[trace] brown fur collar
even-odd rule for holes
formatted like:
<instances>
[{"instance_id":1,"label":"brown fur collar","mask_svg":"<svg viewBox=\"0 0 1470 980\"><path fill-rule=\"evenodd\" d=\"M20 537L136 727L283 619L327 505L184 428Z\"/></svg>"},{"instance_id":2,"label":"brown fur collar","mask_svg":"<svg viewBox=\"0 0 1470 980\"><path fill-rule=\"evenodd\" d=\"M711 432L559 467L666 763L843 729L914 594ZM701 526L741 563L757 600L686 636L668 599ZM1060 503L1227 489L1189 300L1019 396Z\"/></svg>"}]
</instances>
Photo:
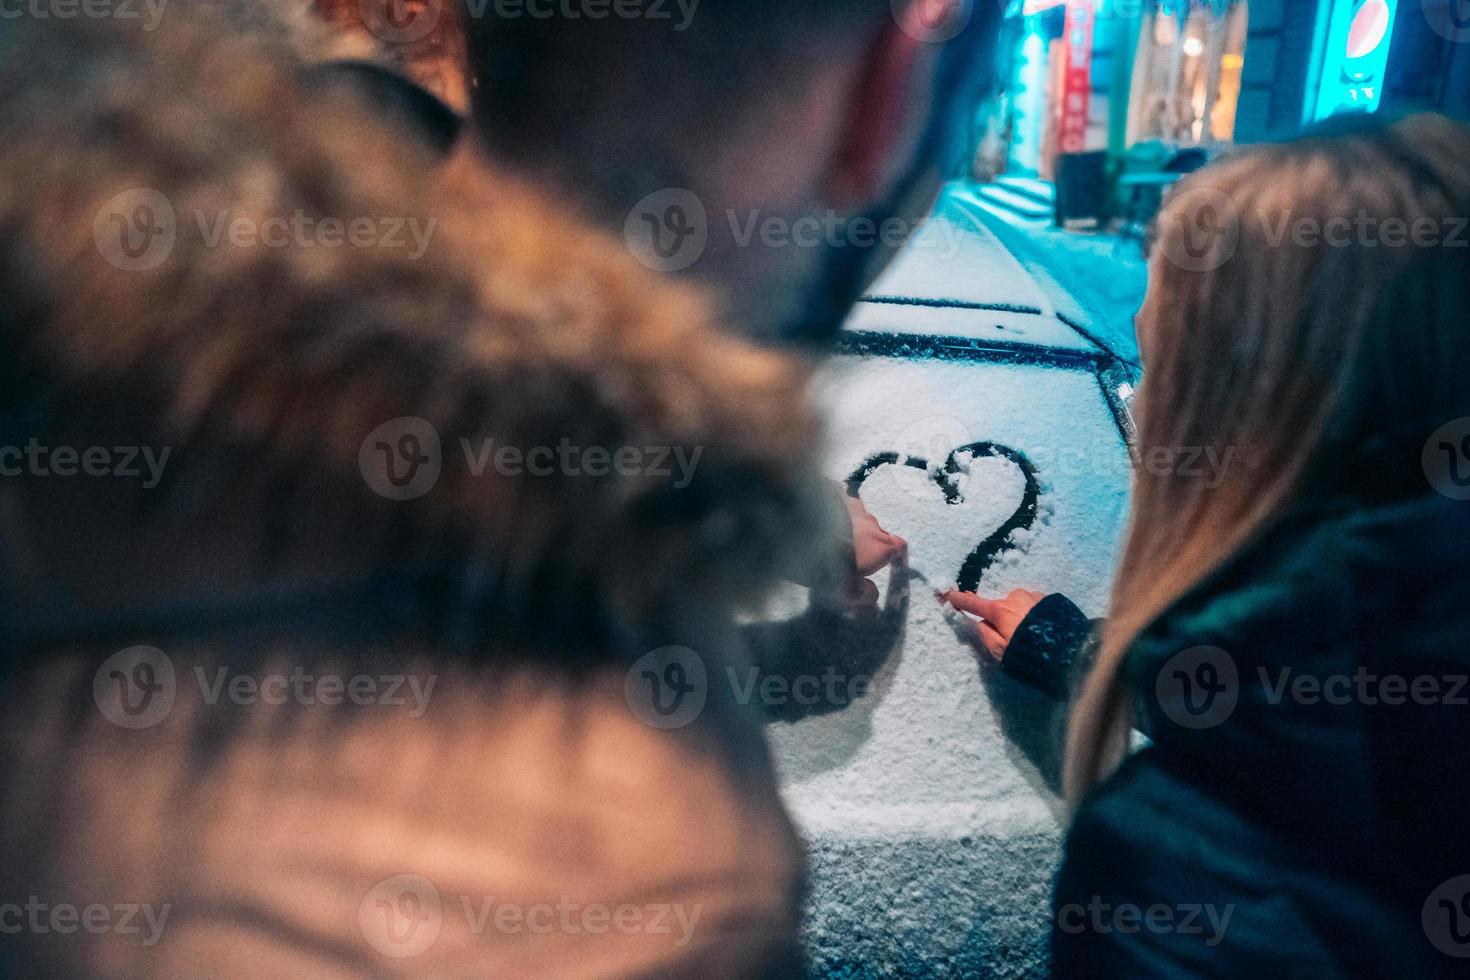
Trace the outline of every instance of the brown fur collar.
<instances>
[{"instance_id":1,"label":"brown fur collar","mask_svg":"<svg viewBox=\"0 0 1470 980\"><path fill-rule=\"evenodd\" d=\"M586 600L638 620L683 591L735 600L764 590L775 566L814 534L809 459L818 435L806 404L807 366L722 334L700 296L641 268L618 240L590 230L532 188L465 156L443 171L353 105L302 93L292 69L247 39L222 40L178 17L150 36L101 24L25 24L0 51L0 161L9 177L0 191L0 344L25 374L24 395L10 399L6 444L149 447L170 452L162 480L25 478L0 489L9 576L40 592L63 589L107 607L299 578L331 578L453 555L507 569L523 587L564 591L569 616ZM563 446L643 453L637 476L472 474L468 463L488 446L530 450ZM370 474L380 441L397 450L401 430L379 428L403 417L424 420L441 442L439 479L415 500L388 500ZM139 263L118 244L162 215L166 201L173 242L157 264ZM325 219L369 229L369 244L342 244Z\"/></svg>"}]
</instances>

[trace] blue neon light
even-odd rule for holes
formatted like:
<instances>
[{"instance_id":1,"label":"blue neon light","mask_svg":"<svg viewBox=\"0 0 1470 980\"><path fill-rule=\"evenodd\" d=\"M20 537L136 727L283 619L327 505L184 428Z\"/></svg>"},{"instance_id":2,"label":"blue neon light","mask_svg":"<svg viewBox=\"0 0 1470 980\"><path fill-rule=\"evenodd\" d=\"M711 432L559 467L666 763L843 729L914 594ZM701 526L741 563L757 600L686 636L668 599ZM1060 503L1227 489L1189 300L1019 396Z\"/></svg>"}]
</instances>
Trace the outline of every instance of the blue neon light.
<instances>
[{"instance_id":1,"label":"blue neon light","mask_svg":"<svg viewBox=\"0 0 1470 980\"><path fill-rule=\"evenodd\" d=\"M1381 104L1383 83L1389 59L1399 0L1332 0L1320 89L1311 119L1318 120L1343 112L1373 112Z\"/></svg>"}]
</instances>

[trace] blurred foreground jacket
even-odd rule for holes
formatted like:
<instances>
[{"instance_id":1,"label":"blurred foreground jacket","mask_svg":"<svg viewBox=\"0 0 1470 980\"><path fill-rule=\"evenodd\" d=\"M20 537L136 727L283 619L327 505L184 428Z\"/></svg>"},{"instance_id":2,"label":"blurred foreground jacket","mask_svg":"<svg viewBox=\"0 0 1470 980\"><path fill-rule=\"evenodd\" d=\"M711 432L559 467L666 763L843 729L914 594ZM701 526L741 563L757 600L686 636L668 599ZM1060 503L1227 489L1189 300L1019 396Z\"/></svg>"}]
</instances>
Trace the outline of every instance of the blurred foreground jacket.
<instances>
[{"instance_id":1,"label":"blurred foreground jacket","mask_svg":"<svg viewBox=\"0 0 1470 980\"><path fill-rule=\"evenodd\" d=\"M806 368L713 329L700 296L666 284L554 204L466 156L447 168L332 93L302 86L292 57L267 41L219 38L213 25L175 11L151 34L100 21L22 21L0 33L0 443L32 452L6 455L0 508L0 975L38 977L792 976L802 864L758 725L721 681L742 662L731 612L763 592L812 529L807 462L817 438L805 405Z\"/></svg>"}]
</instances>

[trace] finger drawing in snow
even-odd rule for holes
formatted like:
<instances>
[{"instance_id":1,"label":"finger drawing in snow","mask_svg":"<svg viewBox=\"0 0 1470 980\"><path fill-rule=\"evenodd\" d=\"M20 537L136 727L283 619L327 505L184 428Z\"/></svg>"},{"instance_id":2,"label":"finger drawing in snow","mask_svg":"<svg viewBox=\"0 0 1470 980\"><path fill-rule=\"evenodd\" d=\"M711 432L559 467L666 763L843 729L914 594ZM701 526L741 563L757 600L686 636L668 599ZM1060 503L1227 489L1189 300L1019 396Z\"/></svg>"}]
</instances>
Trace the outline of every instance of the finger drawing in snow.
<instances>
[{"instance_id":1,"label":"finger drawing in snow","mask_svg":"<svg viewBox=\"0 0 1470 980\"><path fill-rule=\"evenodd\" d=\"M1013 547L1015 532L1030 529L1036 520L1041 490L1041 483L1036 468L1026 455L1010 447L990 442L974 442L954 448L941 463L893 452L881 452L870 455L847 480L847 491L850 496L859 497L863 486L871 476L885 466L902 466L925 471L951 507L967 503L960 480L977 458L997 458L1007 460L1017 467L1025 480L1020 503L1007 520L987 537L968 555L955 578L957 587L963 591L976 591L982 577L1000 555ZM903 529L894 529L902 535Z\"/></svg>"}]
</instances>

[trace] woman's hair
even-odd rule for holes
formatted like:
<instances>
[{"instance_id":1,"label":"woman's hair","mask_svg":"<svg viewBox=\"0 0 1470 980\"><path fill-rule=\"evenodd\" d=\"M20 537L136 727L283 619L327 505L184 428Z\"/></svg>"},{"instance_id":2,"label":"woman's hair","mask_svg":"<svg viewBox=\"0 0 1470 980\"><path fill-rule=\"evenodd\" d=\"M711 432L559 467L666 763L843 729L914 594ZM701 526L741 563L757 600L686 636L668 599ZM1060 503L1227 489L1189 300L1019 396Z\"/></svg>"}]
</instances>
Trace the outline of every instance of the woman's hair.
<instances>
[{"instance_id":1,"label":"woman's hair","mask_svg":"<svg viewBox=\"0 0 1470 980\"><path fill-rule=\"evenodd\" d=\"M1278 517L1390 473L1423 477L1419 464L1426 438L1447 422L1470 414L1470 231L1470 128L1427 113L1390 122L1348 121L1292 142L1249 148L1185 179L1162 211L1157 232L1145 350L1148 363L1138 398L1139 467L1122 563L1097 661L1077 700L1069 729L1065 786L1074 804L1122 758L1132 717L1124 667L1129 650L1152 623L1235 556L1264 537ZM1229 462L1223 479L1207 480L1158 463L1206 450Z\"/></svg>"}]
</instances>

